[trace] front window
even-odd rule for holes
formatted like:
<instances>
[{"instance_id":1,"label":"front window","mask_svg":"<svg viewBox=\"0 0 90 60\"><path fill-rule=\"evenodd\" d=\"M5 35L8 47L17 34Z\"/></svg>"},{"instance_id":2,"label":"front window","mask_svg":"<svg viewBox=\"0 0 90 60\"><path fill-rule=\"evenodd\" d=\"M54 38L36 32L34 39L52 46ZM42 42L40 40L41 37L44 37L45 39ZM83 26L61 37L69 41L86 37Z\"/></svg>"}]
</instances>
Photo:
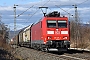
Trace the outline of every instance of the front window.
<instances>
[{"instance_id":1,"label":"front window","mask_svg":"<svg viewBox=\"0 0 90 60\"><path fill-rule=\"evenodd\" d=\"M67 28L67 21L65 20L47 20L47 27L50 28L54 28L58 27L59 28Z\"/></svg>"},{"instance_id":2,"label":"front window","mask_svg":"<svg viewBox=\"0 0 90 60\"><path fill-rule=\"evenodd\" d=\"M67 27L67 23L64 19L64 22L63 20L61 21L62 20L58 20L58 27L61 28L66 28Z\"/></svg>"},{"instance_id":3,"label":"front window","mask_svg":"<svg viewBox=\"0 0 90 60\"><path fill-rule=\"evenodd\" d=\"M50 28L56 27L56 20L47 20L47 27Z\"/></svg>"}]
</instances>

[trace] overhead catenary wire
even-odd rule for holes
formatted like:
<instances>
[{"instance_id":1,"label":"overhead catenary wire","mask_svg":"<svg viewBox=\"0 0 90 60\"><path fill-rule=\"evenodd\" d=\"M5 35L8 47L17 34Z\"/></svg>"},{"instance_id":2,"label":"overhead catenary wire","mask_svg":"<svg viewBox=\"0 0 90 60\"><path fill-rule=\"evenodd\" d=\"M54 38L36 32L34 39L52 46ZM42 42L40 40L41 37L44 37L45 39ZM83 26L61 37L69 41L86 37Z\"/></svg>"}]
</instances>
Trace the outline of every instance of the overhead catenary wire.
<instances>
[{"instance_id":1,"label":"overhead catenary wire","mask_svg":"<svg viewBox=\"0 0 90 60\"><path fill-rule=\"evenodd\" d=\"M16 17L18 17L23 14L27 11L35 5L33 5L27 9L23 12Z\"/></svg>"},{"instance_id":2,"label":"overhead catenary wire","mask_svg":"<svg viewBox=\"0 0 90 60\"><path fill-rule=\"evenodd\" d=\"M37 9L30 17L30 19L29 17L27 22L25 22L25 24L36 14L39 10L39 8L37 8ZM51 1L49 0L47 2L41 6L42 7ZM35 23L35 22L34 21L34 23Z\"/></svg>"},{"instance_id":3,"label":"overhead catenary wire","mask_svg":"<svg viewBox=\"0 0 90 60\"><path fill-rule=\"evenodd\" d=\"M16 17L18 17L27 11L31 8L35 6L34 5L37 5L39 3L33 5L20 14ZM43 6L49 2L51 0L48 0Z\"/></svg>"},{"instance_id":4,"label":"overhead catenary wire","mask_svg":"<svg viewBox=\"0 0 90 60\"><path fill-rule=\"evenodd\" d=\"M65 12L70 16L74 16L65 10L61 8L57 5L54 5L58 8L59 8ZM63 5L66 6L72 6L70 5ZM54 3L53 2L53 4L54 4ZM70 17L69 16L69 18L70 18Z\"/></svg>"},{"instance_id":5,"label":"overhead catenary wire","mask_svg":"<svg viewBox=\"0 0 90 60\"><path fill-rule=\"evenodd\" d=\"M86 0L82 2L76 5L80 5L87 2L89 0Z\"/></svg>"},{"instance_id":6,"label":"overhead catenary wire","mask_svg":"<svg viewBox=\"0 0 90 60\"><path fill-rule=\"evenodd\" d=\"M26 24L30 21L30 19L39 11L38 7L35 12L28 18L26 22L23 23ZM32 23L32 22L31 21L31 23Z\"/></svg>"},{"instance_id":7,"label":"overhead catenary wire","mask_svg":"<svg viewBox=\"0 0 90 60\"><path fill-rule=\"evenodd\" d=\"M59 8L70 15L72 16L74 16L65 10L56 5L55 6Z\"/></svg>"},{"instance_id":8,"label":"overhead catenary wire","mask_svg":"<svg viewBox=\"0 0 90 60\"><path fill-rule=\"evenodd\" d=\"M30 9L34 7L34 6L38 4L39 3L35 4L28 8L17 16L18 18L21 14L22 15Z\"/></svg>"}]
</instances>

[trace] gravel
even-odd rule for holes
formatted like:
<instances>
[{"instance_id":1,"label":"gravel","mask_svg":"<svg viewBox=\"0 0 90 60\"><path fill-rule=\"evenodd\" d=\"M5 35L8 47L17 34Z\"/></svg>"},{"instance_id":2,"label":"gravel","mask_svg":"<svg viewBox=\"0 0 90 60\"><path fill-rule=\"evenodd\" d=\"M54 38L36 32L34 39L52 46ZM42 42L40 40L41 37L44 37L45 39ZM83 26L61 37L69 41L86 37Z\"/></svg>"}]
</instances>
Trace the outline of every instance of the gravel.
<instances>
[{"instance_id":1,"label":"gravel","mask_svg":"<svg viewBox=\"0 0 90 60\"><path fill-rule=\"evenodd\" d=\"M13 52L13 54L17 56L19 59L24 60L58 60L58 58L51 56L50 56L46 54L45 53L47 52L43 52L35 50L29 48L19 47L20 48L16 48ZM60 60L61 60L61 59L60 58Z\"/></svg>"}]
</instances>

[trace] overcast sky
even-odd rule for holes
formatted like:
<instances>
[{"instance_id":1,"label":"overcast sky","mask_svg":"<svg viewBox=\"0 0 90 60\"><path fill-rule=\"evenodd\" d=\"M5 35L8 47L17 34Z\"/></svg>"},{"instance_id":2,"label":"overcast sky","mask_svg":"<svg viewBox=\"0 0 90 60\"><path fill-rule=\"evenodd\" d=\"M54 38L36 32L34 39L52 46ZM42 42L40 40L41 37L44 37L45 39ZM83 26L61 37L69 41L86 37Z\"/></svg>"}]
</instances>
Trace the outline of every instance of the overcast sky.
<instances>
[{"instance_id":1,"label":"overcast sky","mask_svg":"<svg viewBox=\"0 0 90 60\"><path fill-rule=\"evenodd\" d=\"M58 11L62 14L60 15L64 15L68 17L69 17L68 13L70 13L70 14L75 16L74 14L76 13L74 12L75 10L74 6L71 6L76 4L77 6L78 14L80 18L80 20L81 20L85 23L89 21L90 19L90 0L77 0L79 1L75 0L0 0L0 16L2 17L1 20L1 21L10 27L10 30L14 30L14 8L13 10L14 4L19 5L17 6L16 7L16 16L19 16L17 17L16 18L16 29L18 30L22 28L31 24L32 23L34 23L38 21L43 17L43 13L42 13L41 9L40 9L37 7L43 6L48 7L47 12L48 13L52 11Z\"/></svg>"}]
</instances>

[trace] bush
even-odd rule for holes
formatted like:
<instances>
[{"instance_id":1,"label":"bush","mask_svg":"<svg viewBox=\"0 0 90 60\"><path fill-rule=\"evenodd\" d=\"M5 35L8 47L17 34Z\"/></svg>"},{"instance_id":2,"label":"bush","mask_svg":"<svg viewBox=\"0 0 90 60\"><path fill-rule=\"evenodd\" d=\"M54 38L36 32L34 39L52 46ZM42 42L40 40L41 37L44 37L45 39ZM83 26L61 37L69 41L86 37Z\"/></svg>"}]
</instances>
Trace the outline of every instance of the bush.
<instances>
[{"instance_id":1,"label":"bush","mask_svg":"<svg viewBox=\"0 0 90 60\"><path fill-rule=\"evenodd\" d=\"M4 40L1 34L0 36L0 48L2 48L6 50L7 50L11 49L10 45L7 44L5 40L5 38Z\"/></svg>"}]
</instances>

